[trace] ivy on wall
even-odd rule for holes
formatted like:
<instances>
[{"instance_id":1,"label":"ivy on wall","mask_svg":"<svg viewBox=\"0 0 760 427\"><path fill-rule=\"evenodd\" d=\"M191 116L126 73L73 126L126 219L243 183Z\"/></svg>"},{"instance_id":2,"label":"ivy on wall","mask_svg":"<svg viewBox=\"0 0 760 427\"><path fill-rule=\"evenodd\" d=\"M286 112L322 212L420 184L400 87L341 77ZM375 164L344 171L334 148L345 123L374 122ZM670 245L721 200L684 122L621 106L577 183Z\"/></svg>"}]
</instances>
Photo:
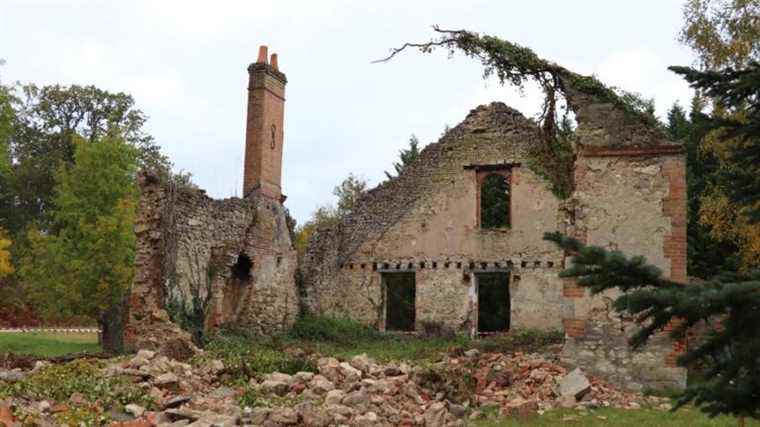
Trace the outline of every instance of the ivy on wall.
<instances>
[{"instance_id":1,"label":"ivy on wall","mask_svg":"<svg viewBox=\"0 0 760 427\"><path fill-rule=\"evenodd\" d=\"M582 76L554 63L541 58L528 48L496 37L463 30L445 30L435 26L434 30L439 36L425 43L406 43L400 47L392 49L390 55L375 62L386 62L407 48L415 48L427 54L438 48L445 48L450 56L460 52L481 62L483 69L483 79L496 76L501 84L511 84L522 89L527 82L537 82L545 93L542 111L539 116L544 144L531 149L528 165L535 173L549 181L552 192L561 199L569 197L574 187L573 178L573 166L575 155L572 142L573 130L568 116L569 110L577 111L578 107L567 96L569 91L585 95L595 102L612 104L619 109L629 118L649 126L658 127L658 122L651 110L651 103L635 95L606 86L593 76ZM558 104L566 106L564 114L558 114Z\"/></svg>"}]
</instances>

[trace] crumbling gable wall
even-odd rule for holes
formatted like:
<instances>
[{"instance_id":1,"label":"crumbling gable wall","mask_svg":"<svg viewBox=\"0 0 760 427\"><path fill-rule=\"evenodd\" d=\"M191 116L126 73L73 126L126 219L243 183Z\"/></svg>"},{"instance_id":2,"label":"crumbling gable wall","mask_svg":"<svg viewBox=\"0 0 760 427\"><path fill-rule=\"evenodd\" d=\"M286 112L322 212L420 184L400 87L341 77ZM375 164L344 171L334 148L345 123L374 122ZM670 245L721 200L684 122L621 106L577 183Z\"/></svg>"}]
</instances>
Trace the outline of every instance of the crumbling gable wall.
<instances>
[{"instance_id":1,"label":"crumbling gable wall","mask_svg":"<svg viewBox=\"0 0 760 427\"><path fill-rule=\"evenodd\" d=\"M197 328L208 331L225 325L245 328L257 333L266 334L286 330L294 321L298 311L297 293L295 283L296 256L292 244L283 206L277 201L264 197L217 200L209 198L204 191L163 182L150 174L139 177L141 196L136 229L138 238L137 275L133 285L126 339L129 348L157 348L169 333L186 338L185 334L172 325L171 320L190 329ZM250 269L236 275L237 265L249 262Z\"/></svg>"},{"instance_id":2,"label":"crumbling gable wall","mask_svg":"<svg viewBox=\"0 0 760 427\"><path fill-rule=\"evenodd\" d=\"M424 329L424 322L435 322L465 332L474 332L477 306L473 274L504 269L509 271L512 327L562 328L567 336L562 356L567 363L608 378L629 389L685 386L686 370L675 367L675 359L685 346L661 334L641 350L631 351L625 339L635 327L631 319L622 319L609 309L615 293L593 296L572 281L557 277L571 255L559 252L541 240L543 232L558 230L592 244L644 256L676 280L685 281L685 164L681 147L667 141L662 132L639 113L632 112L614 98L597 96L573 86L586 80L572 73L560 78L568 104L579 122L574 135L574 190L568 199L560 201L549 190L550 184L527 167L530 144L546 144L535 125L504 105L496 104L474 110L467 119L438 142L425 148L416 162L398 178L382 184L361 198L356 212L332 229L320 230L311 240L303 268L308 309L317 313L344 314L384 329L382 271L412 271L416 279L416 330ZM512 169L512 227L508 230L481 230L477 226L476 164L521 163Z\"/></svg>"},{"instance_id":3,"label":"crumbling gable wall","mask_svg":"<svg viewBox=\"0 0 760 427\"><path fill-rule=\"evenodd\" d=\"M553 245L542 240L543 231L563 227L564 213L559 209L560 201L549 190L545 182L526 166L530 145L540 143L537 125L501 102L474 109L462 123L450 131L437 143L428 145L402 175L384 183L361 198L357 210L335 229L318 231L310 243L303 267L307 307L315 313L344 314L384 329L384 292L381 283L381 272L413 271L416 279L416 311L417 329L423 328L425 323L442 325L448 329L472 332L476 326L475 273L489 271L510 271L511 317L513 327L562 328L560 312L570 315L572 307L562 296L561 284L557 276L564 254ZM499 165L509 168L511 177L511 227L507 229L481 229L478 225L478 167Z\"/></svg>"}]
</instances>

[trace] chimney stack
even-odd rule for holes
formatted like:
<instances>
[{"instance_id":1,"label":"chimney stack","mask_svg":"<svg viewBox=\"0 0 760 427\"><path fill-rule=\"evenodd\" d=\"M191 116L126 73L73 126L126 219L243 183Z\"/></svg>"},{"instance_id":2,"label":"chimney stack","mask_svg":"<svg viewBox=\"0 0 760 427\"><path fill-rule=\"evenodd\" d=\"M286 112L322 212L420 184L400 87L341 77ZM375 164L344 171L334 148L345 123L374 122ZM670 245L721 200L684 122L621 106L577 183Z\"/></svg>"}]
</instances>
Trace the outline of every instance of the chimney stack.
<instances>
[{"instance_id":1,"label":"chimney stack","mask_svg":"<svg viewBox=\"0 0 760 427\"><path fill-rule=\"evenodd\" d=\"M280 202L284 199L281 192L281 176L284 135L283 131L284 117L285 86L287 82L285 75L279 71L277 54L273 53L268 63L268 46L260 46L256 63L250 64L248 68L249 76L244 173L244 184L243 193L244 197L264 196Z\"/></svg>"}]
</instances>

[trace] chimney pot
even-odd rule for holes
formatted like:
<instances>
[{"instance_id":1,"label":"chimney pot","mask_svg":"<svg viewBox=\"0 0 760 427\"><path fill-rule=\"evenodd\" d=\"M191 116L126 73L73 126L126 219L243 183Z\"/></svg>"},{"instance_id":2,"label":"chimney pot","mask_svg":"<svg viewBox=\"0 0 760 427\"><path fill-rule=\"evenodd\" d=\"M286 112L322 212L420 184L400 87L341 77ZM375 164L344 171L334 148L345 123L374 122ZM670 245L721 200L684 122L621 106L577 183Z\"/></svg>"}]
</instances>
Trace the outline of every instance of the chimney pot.
<instances>
[{"instance_id":1,"label":"chimney pot","mask_svg":"<svg viewBox=\"0 0 760 427\"><path fill-rule=\"evenodd\" d=\"M278 55L275 53L273 53L270 58L270 64L274 70L278 70Z\"/></svg>"},{"instance_id":2,"label":"chimney pot","mask_svg":"<svg viewBox=\"0 0 760 427\"><path fill-rule=\"evenodd\" d=\"M258 56L257 63L261 63L265 64L267 63L268 51L268 47L264 45L263 45L259 47L259 51Z\"/></svg>"}]
</instances>

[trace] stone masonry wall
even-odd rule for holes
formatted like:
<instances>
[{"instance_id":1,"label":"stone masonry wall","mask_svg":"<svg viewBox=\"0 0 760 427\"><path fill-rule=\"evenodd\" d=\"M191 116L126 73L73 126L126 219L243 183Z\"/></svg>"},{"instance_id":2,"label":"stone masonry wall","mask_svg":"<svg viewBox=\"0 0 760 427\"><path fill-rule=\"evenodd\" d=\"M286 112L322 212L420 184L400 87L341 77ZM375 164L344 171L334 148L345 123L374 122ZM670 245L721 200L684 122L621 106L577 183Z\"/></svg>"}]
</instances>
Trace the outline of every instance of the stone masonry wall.
<instances>
[{"instance_id":1,"label":"stone masonry wall","mask_svg":"<svg viewBox=\"0 0 760 427\"><path fill-rule=\"evenodd\" d=\"M576 167L576 190L574 197L576 204L574 233L587 243L624 252L627 256L642 255L651 263L661 268L666 276L678 281L685 282L685 246L674 246L678 236L685 236L685 195L683 191L685 166L683 157L671 145L656 149L617 151L592 150L579 157ZM581 366L588 371L623 384L628 388L640 390L647 387L685 387L686 371L674 365L675 355L683 350L683 343L674 342L662 333L641 349L634 351L629 348L627 339L636 329L631 319L621 319L609 306L618 293L611 292L592 298L585 298L586 291L567 280L566 291L574 302L573 316L564 319L567 337L562 356L565 360Z\"/></svg>"},{"instance_id":2,"label":"stone masonry wall","mask_svg":"<svg viewBox=\"0 0 760 427\"><path fill-rule=\"evenodd\" d=\"M154 177L144 176L140 178L141 202L138 218L138 254L141 247L151 247L137 261L138 277L133 285L129 327L135 338L132 348L145 347L145 341L167 328L170 315L176 322L194 318L206 331L225 325L248 328L254 332L263 334L286 330L293 322L299 310L295 282L296 256L291 242L284 209L280 203L267 198L213 200L200 190L160 182ZM251 262L250 275L244 278L237 278L233 273L236 263L246 256Z\"/></svg>"},{"instance_id":3,"label":"stone masonry wall","mask_svg":"<svg viewBox=\"0 0 760 427\"><path fill-rule=\"evenodd\" d=\"M440 142L427 146L408 171L368 193L359 202L360 210L335 229L320 231L310 244L304 267L308 307L316 313L345 314L383 329L385 312L382 274L397 271L414 271L416 280L416 320L418 330L423 322L434 322L458 331L475 332L477 319L476 272L507 271L510 277L511 321L513 327L526 328L560 329L562 325L560 313L569 313L573 306L563 297L561 283L558 276L564 254L553 245L542 240L543 232L563 227L564 219L559 200L550 192L546 183L526 166L529 145L539 143L535 124L504 104L495 103L474 109L463 123L450 131ZM511 228L487 230L478 227L478 167L508 166L511 183Z\"/></svg>"}]
</instances>

